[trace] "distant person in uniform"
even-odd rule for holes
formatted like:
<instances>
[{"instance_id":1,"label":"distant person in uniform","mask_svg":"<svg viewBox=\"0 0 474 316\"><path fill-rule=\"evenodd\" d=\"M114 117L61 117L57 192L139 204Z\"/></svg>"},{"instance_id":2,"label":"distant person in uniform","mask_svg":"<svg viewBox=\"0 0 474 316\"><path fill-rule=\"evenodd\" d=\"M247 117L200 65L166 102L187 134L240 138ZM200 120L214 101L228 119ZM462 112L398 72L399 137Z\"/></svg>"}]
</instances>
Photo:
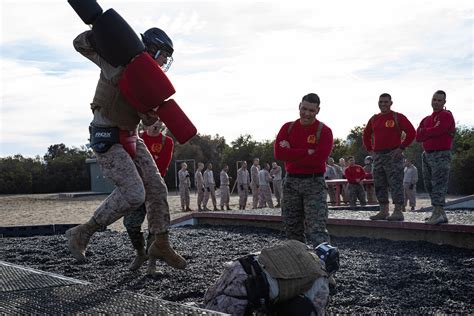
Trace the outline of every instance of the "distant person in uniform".
<instances>
[{"instance_id":1,"label":"distant person in uniform","mask_svg":"<svg viewBox=\"0 0 474 316\"><path fill-rule=\"evenodd\" d=\"M363 142L365 147L368 152L374 152L374 182L377 199L380 205L380 211L375 215L370 217L371 220L403 221L404 217L402 211L404 203L403 186L403 150L413 142L416 133L414 127L407 118L403 114L392 111L391 107L393 103L390 94L384 93L380 95L378 105L381 112L372 116L367 123L363 133ZM391 194L393 202L395 206L392 215L389 215L389 189Z\"/></svg>"},{"instance_id":2,"label":"distant person in uniform","mask_svg":"<svg viewBox=\"0 0 474 316\"><path fill-rule=\"evenodd\" d=\"M148 149L143 141L137 137L137 129L140 119L144 125L151 126L157 119L156 113L152 111L145 114L140 112L125 99L118 86L118 82L122 76L124 67L114 67L104 60L91 43L92 31L88 30L77 36L73 43L75 49L96 64L100 69L100 76L91 108L94 116L90 126L91 140L91 145L103 174L115 184L115 189L101 204L87 222L65 231L69 249L76 260L81 261L86 260L85 253L90 239L98 230L113 223L145 203L149 229L150 233L154 235L154 241L150 246L148 253L151 259L162 259L171 267L182 269L186 268L186 260L173 250L169 242L170 217L167 196L168 190ZM151 28L141 35L147 52L153 58L159 66L166 70L172 62L173 46L172 41L163 30L156 28Z\"/></svg>"},{"instance_id":3,"label":"distant person in uniform","mask_svg":"<svg viewBox=\"0 0 474 316\"><path fill-rule=\"evenodd\" d=\"M251 181L252 201L252 208L255 209L258 207L259 193L259 181L258 174L260 170L259 162L259 158L254 158L253 163L253 164L250 169Z\"/></svg>"},{"instance_id":4,"label":"distant person in uniform","mask_svg":"<svg viewBox=\"0 0 474 316\"><path fill-rule=\"evenodd\" d=\"M272 194L270 186L270 182L272 179L269 172L270 168L269 164L265 163L263 169L259 171L258 178L259 176L259 191L260 195L258 207L263 208L267 206L270 208L273 208L273 205Z\"/></svg>"},{"instance_id":5,"label":"distant person in uniform","mask_svg":"<svg viewBox=\"0 0 474 316\"><path fill-rule=\"evenodd\" d=\"M181 168L178 172L179 187L179 191L182 211L193 211L190 207L190 189L191 183L189 171L187 169L188 167L186 162L182 162L181 164Z\"/></svg>"},{"instance_id":6,"label":"distant person in uniform","mask_svg":"<svg viewBox=\"0 0 474 316\"><path fill-rule=\"evenodd\" d=\"M230 197L230 183L231 177L229 177L227 172L228 172L229 167L226 163L220 173L220 204L221 210L224 210L224 205L226 208L226 210L231 210L230 205L229 207Z\"/></svg>"},{"instance_id":7,"label":"distant person in uniform","mask_svg":"<svg viewBox=\"0 0 474 316\"><path fill-rule=\"evenodd\" d=\"M270 170L270 174L272 178L273 192L278 203L274 206L277 208L281 207L282 187L282 168L276 163L278 162L273 162L272 165L272 169Z\"/></svg>"},{"instance_id":8,"label":"distant person in uniform","mask_svg":"<svg viewBox=\"0 0 474 316\"><path fill-rule=\"evenodd\" d=\"M345 176L348 182L349 186L349 198L351 207L355 207L358 199L362 207L367 204L365 195L366 195L362 182L365 178L366 174L362 166L355 164L355 160L353 156L349 156L347 160L349 164L345 171Z\"/></svg>"},{"instance_id":9,"label":"distant person in uniform","mask_svg":"<svg viewBox=\"0 0 474 316\"><path fill-rule=\"evenodd\" d=\"M329 242L330 238L326 226L328 217L327 188L324 177L326 162L331 152L333 143L333 137L331 129L316 118L320 110L320 100L317 94L311 93L304 96L299 105L299 120L288 122L281 127L274 144L274 155L277 160L284 161L286 173L285 180L283 184L282 214L285 230L288 238L306 242L306 238L314 247L323 242Z\"/></svg>"},{"instance_id":10,"label":"distant person in uniform","mask_svg":"<svg viewBox=\"0 0 474 316\"><path fill-rule=\"evenodd\" d=\"M217 204L215 192L215 181L212 169L213 168L212 163L208 163L207 168L203 175L204 181L205 192L204 193L203 208L206 212L211 210L207 208L207 204L209 200L209 197L211 197L214 211L218 211L217 206Z\"/></svg>"},{"instance_id":11,"label":"distant person in uniform","mask_svg":"<svg viewBox=\"0 0 474 316\"><path fill-rule=\"evenodd\" d=\"M324 173L325 180L332 180L337 179L337 174L334 165L334 159L331 157L329 157L327 162L325 174ZM334 205L336 202L336 194L335 196L336 190L335 185L328 185L328 194L330 199L330 203Z\"/></svg>"},{"instance_id":12,"label":"distant person in uniform","mask_svg":"<svg viewBox=\"0 0 474 316\"><path fill-rule=\"evenodd\" d=\"M197 192L197 199L198 211L203 211L203 201L205 189L204 185L204 181L202 171L204 169L204 165L201 161L200 163L199 161L197 170L195 174L195 184Z\"/></svg>"},{"instance_id":13,"label":"distant person in uniform","mask_svg":"<svg viewBox=\"0 0 474 316\"><path fill-rule=\"evenodd\" d=\"M341 187L341 192L342 199L345 204L347 204L349 203L348 184L343 184ZM339 160L339 167L341 168L342 174L342 178L346 179L345 178L344 173L347 166L345 159L342 156Z\"/></svg>"},{"instance_id":14,"label":"distant person in uniform","mask_svg":"<svg viewBox=\"0 0 474 316\"><path fill-rule=\"evenodd\" d=\"M446 98L446 92L439 90L434 93L431 103L433 111L432 114L426 117L421 121L416 133L416 138L417 142L421 143L424 150L422 157L422 169L424 185L430 196L433 209L432 216L425 221L426 224L440 224L449 222L444 209L452 157L451 150L456 129L454 119L452 113L445 108Z\"/></svg>"},{"instance_id":15,"label":"distant person in uniform","mask_svg":"<svg viewBox=\"0 0 474 316\"><path fill-rule=\"evenodd\" d=\"M241 166L237 172L237 181L239 200L239 209L241 210L245 210L247 202L249 190L250 182L250 177L249 173L247 169L247 162L243 161Z\"/></svg>"},{"instance_id":16,"label":"distant person in uniform","mask_svg":"<svg viewBox=\"0 0 474 316\"><path fill-rule=\"evenodd\" d=\"M405 159L404 178L403 177L404 194L405 198L404 209L407 207L408 201L412 211L414 211L416 206L416 185L418 181L418 171L416 167L412 163L410 159Z\"/></svg>"},{"instance_id":17,"label":"distant person in uniform","mask_svg":"<svg viewBox=\"0 0 474 316\"><path fill-rule=\"evenodd\" d=\"M373 183L367 183L369 184L364 184L365 192L366 190L367 199L369 204L373 204L377 202L377 199L375 193L375 187ZM366 178L364 179L373 179L373 157L371 156L366 156L364 160L364 167L363 167L366 174Z\"/></svg>"}]
</instances>

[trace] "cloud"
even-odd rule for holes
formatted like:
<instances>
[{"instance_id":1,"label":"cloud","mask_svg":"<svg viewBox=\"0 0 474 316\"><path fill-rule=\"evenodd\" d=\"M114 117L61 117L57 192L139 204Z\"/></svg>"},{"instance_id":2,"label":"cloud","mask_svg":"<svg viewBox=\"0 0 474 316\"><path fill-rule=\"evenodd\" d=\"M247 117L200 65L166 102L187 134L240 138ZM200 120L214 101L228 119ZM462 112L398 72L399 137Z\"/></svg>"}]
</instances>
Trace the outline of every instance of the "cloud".
<instances>
[{"instance_id":1,"label":"cloud","mask_svg":"<svg viewBox=\"0 0 474 316\"><path fill-rule=\"evenodd\" d=\"M414 125L430 112L430 100L433 92L441 88L448 93L447 105L459 123L473 126L472 62L473 58L472 5L467 1L444 2L418 1L349 1L327 2L302 1L294 2L262 1L175 1L171 2L110 0L99 0L104 10L112 7L123 16L138 34L151 26L159 26L169 33L175 45L174 63L168 74L177 91L174 97L198 128L201 134L222 134L229 143L242 134L251 134L257 140L272 139L283 123L297 118L299 101L304 94L315 91L322 99L320 119L333 129L334 137L345 138L352 127L364 124L377 110L377 98L383 92L390 92L394 99L393 109L407 115ZM62 142L69 146L83 144L88 140L87 127L92 117L89 107L98 77L98 68L77 53L72 46L72 39L87 28L66 2L2 0L1 59L2 69L1 110L1 156L20 152L28 155L43 154L49 145ZM11 131L15 131L15 141L10 140Z\"/></svg>"}]
</instances>

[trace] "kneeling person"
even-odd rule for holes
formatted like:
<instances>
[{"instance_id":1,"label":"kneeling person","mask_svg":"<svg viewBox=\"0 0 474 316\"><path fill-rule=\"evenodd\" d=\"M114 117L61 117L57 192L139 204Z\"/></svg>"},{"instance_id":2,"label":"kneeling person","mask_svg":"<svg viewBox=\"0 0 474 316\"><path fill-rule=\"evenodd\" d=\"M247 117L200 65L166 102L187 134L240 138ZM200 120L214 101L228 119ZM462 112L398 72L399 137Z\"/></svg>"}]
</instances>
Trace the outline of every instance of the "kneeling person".
<instances>
[{"instance_id":1,"label":"kneeling person","mask_svg":"<svg viewBox=\"0 0 474 316\"><path fill-rule=\"evenodd\" d=\"M216 283L209 288L205 294L204 299L205 308L234 315L247 315L256 311L265 313L269 315L317 315L323 315L329 299L329 277L336 272L339 266L339 255L337 249L325 243L318 246L315 253L304 244L296 240L289 240L279 245L263 249L260 253L249 255L227 263L225 270Z\"/></svg>"}]
</instances>

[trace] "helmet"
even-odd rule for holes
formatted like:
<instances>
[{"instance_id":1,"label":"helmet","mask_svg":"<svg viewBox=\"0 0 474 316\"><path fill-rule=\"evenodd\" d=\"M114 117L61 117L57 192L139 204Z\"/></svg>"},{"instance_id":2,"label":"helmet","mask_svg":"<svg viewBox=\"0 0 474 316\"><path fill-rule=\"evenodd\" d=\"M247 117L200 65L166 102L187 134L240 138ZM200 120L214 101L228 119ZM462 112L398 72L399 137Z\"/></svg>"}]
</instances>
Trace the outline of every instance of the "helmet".
<instances>
[{"instance_id":1,"label":"helmet","mask_svg":"<svg viewBox=\"0 0 474 316\"><path fill-rule=\"evenodd\" d=\"M145 45L146 49L151 56L155 59L161 54L166 53L167 55L167 61L162 67L164 71L168 70L173 60L172 55L174 51L172 41L164 31L156 27L148 29L144 34L141 34L142 40Z\"/></svg>"},{"instance_id":2,"label":"helmet","mask_svg":"<svg viewBox=\"0 0 474 316\"><path fill-rule=\"evenodd\" d=\"M319 259L325 263L326 271L330 275L338 271L339 267L339 252L337 247L330 246L328 242L324 242L319 245L315 248L315 252Z\"/></svg>"},{"instance_id":3,"label":"helmet","mask_svg":"<svg viewBox=\"0 0 474 316\"><path fill-rule=\"evenodd\" d=\"M367 164L370 162L368 161L373 162L373 157L369 155L370 156L366 156L364 160L364 163Z\"/></svg>"}]
</instances>

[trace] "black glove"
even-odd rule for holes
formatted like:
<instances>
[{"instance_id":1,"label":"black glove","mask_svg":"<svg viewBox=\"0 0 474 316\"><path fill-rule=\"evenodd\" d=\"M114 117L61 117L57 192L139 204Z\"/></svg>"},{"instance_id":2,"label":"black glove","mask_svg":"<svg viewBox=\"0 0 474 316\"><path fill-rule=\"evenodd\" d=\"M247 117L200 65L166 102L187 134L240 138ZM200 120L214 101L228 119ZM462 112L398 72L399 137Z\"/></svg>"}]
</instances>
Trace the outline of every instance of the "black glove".
<instances>
[{"instance_id":1,"label":"black glove","mask_svg":"<svg viewBox=\"0 0 474 316\"><path fill-rule=\"evenodd\" d=\"M242 190L244 190L244 188L242 184L240 186L241 191Z\"/></svg>"},{"instance_id":2,"label":"black glove","mask_svg":"<svg viewBox=\"0 0 474 316\"><path fill-rule=\"evenodd\" d=\"M211 191L209 186L208 188L207 186L207 191L210 192Z\"/></svg>"},{"instance_id":3,"label":"black glove","mask_svg":"<svg viewBox=\"0 0 474 316\"><path fill-rule=\"evenodd\" d=\"M414 189L414 184L410 184L409 189L412 190Z\"/></svg>"},{"instance_id":4,"label":"black glove","mask_svg":"<svg viewBox=\"0 0 474 316\"><path fill-rule=\"evenodd\" d=\"M202 192L205 192L205 190L206 189L202 188Z\"/></svg>"},{"instance_id":5,"label":"black glove","mask_svg":"<svg viewBox=\"0 0 474 316\"><path fill-rule=\"evenodd\" d=\"M185 176L188 178L191 176L188 174Z\"/></svg>"}]
</instances>

